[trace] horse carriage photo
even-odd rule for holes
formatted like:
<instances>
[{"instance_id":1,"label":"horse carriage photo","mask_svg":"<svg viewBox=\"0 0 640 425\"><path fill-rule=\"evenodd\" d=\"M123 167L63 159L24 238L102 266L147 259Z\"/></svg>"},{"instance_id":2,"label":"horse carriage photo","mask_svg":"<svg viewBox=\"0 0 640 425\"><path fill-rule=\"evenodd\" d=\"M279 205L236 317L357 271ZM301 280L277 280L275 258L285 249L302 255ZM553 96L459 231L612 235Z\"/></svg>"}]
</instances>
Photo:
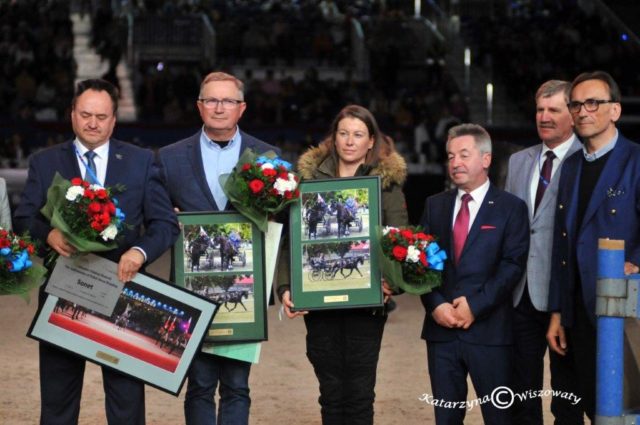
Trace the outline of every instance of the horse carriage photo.
<instances>
[{"instance_id":1,"label":"horse carriage photo","mask_svg":"<svg viewBox=\"0 0 640 425\"><path fill-rule=\"evenodd\" d=\"M305 207L303 217L305 228L304 234L310 239L317 239L319 235L325 237L329 237L335 234L338 238L350 236L351 232L356 232L361 233L364 228L362 216L358 213L359 207L353 198L347 198L346 201L339 199L333 199L327 203L318 194L319 200L308 203Z\"/></svg>"},{"instance_id":2,"label":"horse carriage photo","mask_svg":"<svg viewBox=\"0 0 640 425\"><path fill-rule=\"evenodd\" d=\"M311 269L309 272L309 278L311 281L328 280L334 280L336 277L346 279L352 275L354 271L357 271L361 278L363 275L359 268L360 265L364 265L365 257L360 255L359 256L349 257L330 260L326 260L323 258L311 258L308 264ZM339 271L341 276L337 276Z\"/></svg>"},{"instance_id":3,"label":"horse carriage photo","mask_svg":"<svg viewBox=\"0 0 640 425\"><path fill-rule=\"evenodd\" d=\"M242 247L242 243L239 237L235 239L231 236L227 236L220 234L214 237L210 237L204 234L202 234L186 244L185 249L187 256L190 260L189 269L192 272L197 271L214 270L218 267L220 271L232 270L236 267L245 267L247 264L247 256L245 251ZM201 264L201 259L204 254L204 264Z\"/></svg>"}]
</instances>

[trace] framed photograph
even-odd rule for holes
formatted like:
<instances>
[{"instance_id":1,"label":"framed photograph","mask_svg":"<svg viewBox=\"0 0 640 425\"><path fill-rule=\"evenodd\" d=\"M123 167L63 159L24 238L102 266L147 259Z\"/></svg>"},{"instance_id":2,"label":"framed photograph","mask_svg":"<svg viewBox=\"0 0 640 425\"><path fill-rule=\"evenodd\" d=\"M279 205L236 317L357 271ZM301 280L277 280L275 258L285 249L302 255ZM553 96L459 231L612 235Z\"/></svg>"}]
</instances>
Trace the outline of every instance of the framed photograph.
<instances>
[{"instance_id":1,"label":"framed photograph","mask_svg":"<svg viewBox=\"0 0 640 425\"><path fill-rule=\"evenodd\" d=\"M196 213L179 213L178 217L182 230L177 242L174 246L175 283L210 300L218 306L218 311L205 337L205 342L238 342L261 341L267 339L264 244L264 234L249 220L239 213L215 212L200 212Z\"/></svg>"},{"instance_id":2,"label":"framed photograph","mask_svg":"<svg viewBox=\"0 0 640 425\"><path fill-rule=\"evenodd\" d=\"M132 282L126 282L110 315L102 314L56 296L49 294L30 327L28 336L54 345L81 356L95 363L106 366L141 380L150 385L174 395L178 394L185 380L187 371L205 336L217 309L216 305L204 298L150 275L138 273Z\"/></svg>"},{"instance_id":3,"label":"framed photograph","mask_svg":"<svg viewBox=\"0 0 640 425\"><path fill-rule=\"evenodd\" d=\"M383 295L381 287L381 276L377 260L378 250L371 244L378 244L374 231L381 221L380 186L379 176L332 179L302 182L300 186L301 195L290 211L291 295L296 310L311 310L368 307L383 306Z\"/></svg>"}]
</instances>

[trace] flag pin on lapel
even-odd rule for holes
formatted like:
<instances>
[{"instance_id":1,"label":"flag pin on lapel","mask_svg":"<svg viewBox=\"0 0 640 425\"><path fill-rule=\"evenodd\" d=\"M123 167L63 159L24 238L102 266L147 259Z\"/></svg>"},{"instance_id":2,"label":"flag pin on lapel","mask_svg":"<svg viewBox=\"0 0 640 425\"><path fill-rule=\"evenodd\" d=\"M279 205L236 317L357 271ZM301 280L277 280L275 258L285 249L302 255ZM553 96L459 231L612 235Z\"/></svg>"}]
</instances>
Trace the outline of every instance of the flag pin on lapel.
<instances>
[{"instance_id":1,"label":"flag pin on lapel","mask_svg":"<svg viewBox=\"0 0 640 425\"><path fill-rule=\"evenodd\" d=\"M121 160L123 158L122 154L117 153L116 155L115 153L115 157L119 160Z\"/></svg>"},{"instance_id":2,"label":"flag pin on lapel","mask_svg":"<svg viewBox=\"0 0 640 425\"><path fill-rule=\"evenodd\" d=\"M490 205L493 205L494 203L494 201L488 201L489 206Z\"/></svg>"}]
</instances>

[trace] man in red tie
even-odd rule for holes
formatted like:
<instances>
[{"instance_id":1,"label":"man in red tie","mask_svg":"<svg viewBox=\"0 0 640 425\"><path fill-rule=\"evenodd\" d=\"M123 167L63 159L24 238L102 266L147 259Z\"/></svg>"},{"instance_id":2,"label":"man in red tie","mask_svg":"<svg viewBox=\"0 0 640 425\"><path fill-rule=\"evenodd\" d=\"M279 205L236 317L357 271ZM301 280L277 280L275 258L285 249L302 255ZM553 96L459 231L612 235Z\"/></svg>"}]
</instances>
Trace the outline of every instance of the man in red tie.
<instances>
[{"instance_id":1,"label":"man in red tie","mask_svg":"<svg viewBox=\"0 0 640 425\"><path fill-rule=\"evenodd\" d=\"M432 397L426 397L434 403L436 424L463 424L465 413L470 405L467 401L467 375L472 379L478 398L484 400L480 405L485 424L511 424L508 408L514 397L509 388L512 370L512 292L524 272L529 244L529 224L527 206L522 200L493 186L489 181L488 172L491 161L491 139L485 129L476 124L461 124L450 129L447 144L449 176L457 188L429 197L426 201L421 223L427 232L438 236L442 247L451 254L445 265L442 286L421 297L426 311L422 334L427 343L429 375L431 379Z\"/></svg>"}]
</instances>

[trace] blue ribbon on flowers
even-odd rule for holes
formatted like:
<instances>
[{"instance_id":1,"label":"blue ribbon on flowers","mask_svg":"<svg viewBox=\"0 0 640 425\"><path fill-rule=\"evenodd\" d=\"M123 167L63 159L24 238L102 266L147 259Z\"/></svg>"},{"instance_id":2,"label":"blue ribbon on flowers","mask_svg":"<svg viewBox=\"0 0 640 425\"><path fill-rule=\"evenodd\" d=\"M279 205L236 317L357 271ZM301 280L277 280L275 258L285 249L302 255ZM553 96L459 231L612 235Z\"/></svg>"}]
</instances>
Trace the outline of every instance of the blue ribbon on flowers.
<instances>
[{"instance_id":1,"label":"blue ribbon on flowers","mask_svg":"<svg viewBox=\"0 0 640 425\"><path fill-rule=\"evenodd\" d=\"M23 270L27 269L32 266L32 262L29 258L29 255L26 249L19 254L11 255L11 251L10 248L4 248L0 250L0 255L7 257L8 261L10 261L12 265L11 272L19 272Z\"/></svg>"},{"instance_id":2,"label":"blue ribbon on flowers","mask_svg":"<svg viewBox=\"0 0 640 425\"><path fill-rule=\"evenodd\" d=\"M430 242L426 249L427 260L429 264L429 268L440 271L444 270L444 262L447 258L446 252L440 248L436 242Z\"/></svg>"},{"instance_id":3,"label":"blue ribbon on flowers","mask_svg":"<svg viewBox=\"0 0 640 425\"><path fill-rule=\"evenodd\" d=\"M258 163L268 163L272 164L275 168L281 166L285 167L288 171L292 169L292 164L286 161L281 159L278 157L273 158L269 158L265 156L261 156L256 159L257 164Z\"/></svg>"}]
</instances>

